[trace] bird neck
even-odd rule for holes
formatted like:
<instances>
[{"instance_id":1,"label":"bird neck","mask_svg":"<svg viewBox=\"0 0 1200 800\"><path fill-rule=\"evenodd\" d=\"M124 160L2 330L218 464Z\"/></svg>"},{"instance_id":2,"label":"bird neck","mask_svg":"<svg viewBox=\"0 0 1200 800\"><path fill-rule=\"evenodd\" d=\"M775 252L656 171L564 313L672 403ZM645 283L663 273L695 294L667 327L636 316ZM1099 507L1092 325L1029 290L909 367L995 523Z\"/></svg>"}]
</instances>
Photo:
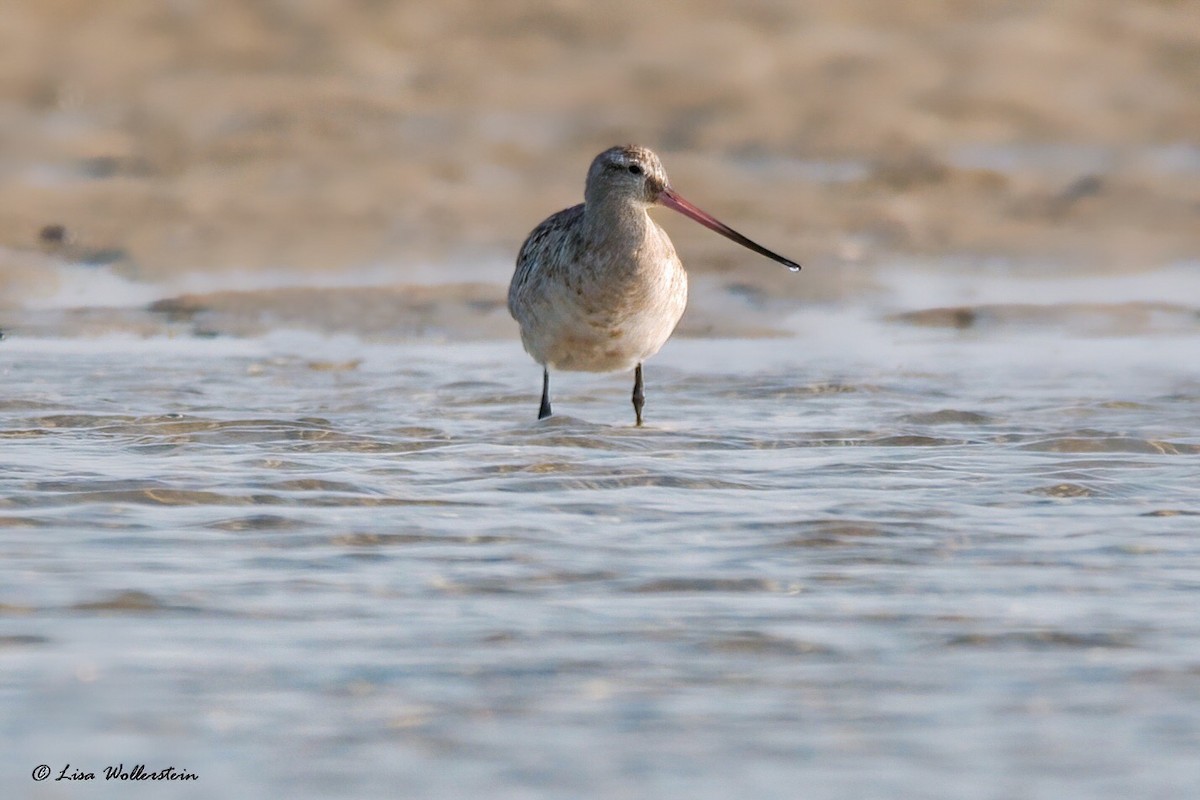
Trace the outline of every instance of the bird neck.
<instances>
[{"instance_id":1,"label":"bird neck","mask_svg":"<svg viewBox=\"0 0 1200 800\"><path fill-rule=\"evenodd\" d=\"M648 230L653 224L643 204L631 202L626 199L616 200L599 199L586 201L584 217L585 237L595 245L625 245L635 247L646 238Z\"/></svg>"}]
</instances>

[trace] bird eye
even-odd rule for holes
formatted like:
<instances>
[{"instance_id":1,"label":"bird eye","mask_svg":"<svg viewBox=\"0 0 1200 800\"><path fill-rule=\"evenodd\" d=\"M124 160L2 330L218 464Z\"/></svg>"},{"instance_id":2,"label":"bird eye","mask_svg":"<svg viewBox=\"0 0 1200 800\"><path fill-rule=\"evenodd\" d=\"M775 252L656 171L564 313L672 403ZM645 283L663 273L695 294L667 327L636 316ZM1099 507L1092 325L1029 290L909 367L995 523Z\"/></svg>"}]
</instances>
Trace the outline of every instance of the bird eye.
<instances>
[{"instance_id":1,"label":"bird eye","mask_svg":"<svg viewBox=\"0 0 1200 800\"><path fill-rule=\"evenodd\" d=\"M643 174L643 168L636 164L631 164L628 168L629 172L634 175L639 175Z\"/></svg>"}]
</instances>

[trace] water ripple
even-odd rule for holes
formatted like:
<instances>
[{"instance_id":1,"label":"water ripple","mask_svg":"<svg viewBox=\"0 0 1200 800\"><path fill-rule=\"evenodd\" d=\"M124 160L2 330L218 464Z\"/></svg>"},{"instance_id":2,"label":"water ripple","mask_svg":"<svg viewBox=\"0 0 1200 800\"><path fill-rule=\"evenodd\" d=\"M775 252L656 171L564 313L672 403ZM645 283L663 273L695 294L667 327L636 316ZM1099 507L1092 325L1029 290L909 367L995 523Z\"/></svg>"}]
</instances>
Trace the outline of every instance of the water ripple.
<instances>
[{"instance_id":1,"label":"water ripple","mask_svg":"<svg viewBox=\"0 0 1200 800\"><path fill-rule=\"evenodd\" d=\"M781 775L803 761L817 778L857 775L867 761L894 775L924 764L976 764L979 784L1013 795L1013 773L1059 797L1061 770L1149 770L1186 789L1200 729L1197 580L1200 461L1194 368L1158 339L1011 341L997 332L889 325L864 356L854 335L802 349L780 340L675 342L654 362L646 428L632 426L627 377L562 376L553 419L535 420L539 376L514 344L403 344L302 338L193 343L186 359L172 342L116 342L6 349L6 399L0 403L0 657L0 716L24 733L14 745L25 773L59 745L68 726L101 741L117 726L137 759L198 758L217 782L228 759L262 768L284 750L346 762L345 782L318 788L330 796L386 794L354 782L352 771L420 776L429 763L459 766L486 782L553 771L561 794L585 794L593 775L639 775L645 754L669 754L684 774L718 761ZM1087 797L1122 797L1098 779ZM1045 760L1026 744L1051 744ZM305 791L281 779L277 793Z\"/></svg>"}]
</instances>

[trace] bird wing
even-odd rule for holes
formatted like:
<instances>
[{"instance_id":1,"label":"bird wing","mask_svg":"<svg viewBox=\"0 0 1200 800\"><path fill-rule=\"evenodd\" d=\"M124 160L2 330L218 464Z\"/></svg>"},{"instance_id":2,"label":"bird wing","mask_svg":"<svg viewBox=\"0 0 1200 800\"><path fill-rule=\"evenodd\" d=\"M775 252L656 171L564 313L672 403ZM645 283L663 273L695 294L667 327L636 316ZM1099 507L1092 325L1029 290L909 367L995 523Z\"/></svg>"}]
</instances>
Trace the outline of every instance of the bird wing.
<instances>
[{"instance_id":1,"label":"bird wing","mask_svg":"<svg viewBox=\"0 0 1200 800\"><path fill-rule=\"evenodd\" d=\"M508 295L508 307L512 316L517 317L516 306L523 294L537 284L539 279L559 265L572 235L578 236L585 205L580 204L553 214L533 229L524 242L519 252Z\"/></svg>"}]
</instances>

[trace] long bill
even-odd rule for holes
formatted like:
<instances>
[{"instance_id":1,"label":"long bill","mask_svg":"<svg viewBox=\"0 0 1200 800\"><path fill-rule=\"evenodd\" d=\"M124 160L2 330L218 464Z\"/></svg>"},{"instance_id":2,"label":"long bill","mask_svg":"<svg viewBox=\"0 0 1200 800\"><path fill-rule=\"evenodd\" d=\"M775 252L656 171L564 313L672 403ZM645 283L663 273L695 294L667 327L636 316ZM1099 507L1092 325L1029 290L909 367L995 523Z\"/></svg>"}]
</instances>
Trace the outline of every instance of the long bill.
<instances>
[{"instance_id":1,"label":"long bill","mask_svg":"<svg viewBox=\"0 0 1200 800\"><path fill-rule=\"evenodd\" d=\"M683 198L671 188L667 187L662 190L658 199L664 205L688 217L710 229L753 251L778 262L792 271L800 271L801 265L761 246L718 220Z\"/></svg>"}]
</instances>

